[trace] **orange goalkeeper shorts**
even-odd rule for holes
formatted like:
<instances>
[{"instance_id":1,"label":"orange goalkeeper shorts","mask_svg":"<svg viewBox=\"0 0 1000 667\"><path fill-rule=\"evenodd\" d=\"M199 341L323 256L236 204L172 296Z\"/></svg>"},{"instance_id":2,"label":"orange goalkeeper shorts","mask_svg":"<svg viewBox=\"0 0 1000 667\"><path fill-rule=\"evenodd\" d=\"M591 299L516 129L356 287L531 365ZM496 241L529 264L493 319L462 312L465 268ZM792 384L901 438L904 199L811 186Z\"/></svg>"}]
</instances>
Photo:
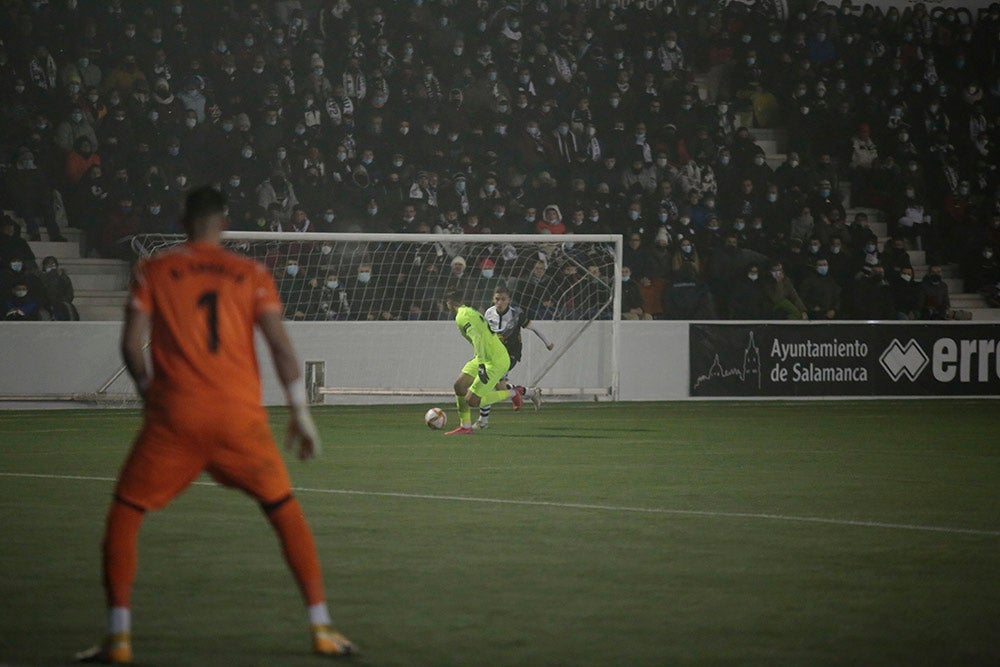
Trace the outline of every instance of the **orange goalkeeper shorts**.
<instances>
[{"instance_id":1,"label":"orange goalkeeper shorts","mask_svg":"<svg viewBox=\"0 0 1000 667\"><path fill-rule=\"evenodd\" d=\"M194 411L172 411L170 415L148 410L145 421L121 470L115 492L122 500L148 510L159 510L182 492L205 470L219 483L242 490L258 501L265 503L277 501L291 493L291 481L285 464L271 434L264 410L254 412L242 411L236 414L215 411L210 413L203 409Z\"/></svg>"}]
</instances>

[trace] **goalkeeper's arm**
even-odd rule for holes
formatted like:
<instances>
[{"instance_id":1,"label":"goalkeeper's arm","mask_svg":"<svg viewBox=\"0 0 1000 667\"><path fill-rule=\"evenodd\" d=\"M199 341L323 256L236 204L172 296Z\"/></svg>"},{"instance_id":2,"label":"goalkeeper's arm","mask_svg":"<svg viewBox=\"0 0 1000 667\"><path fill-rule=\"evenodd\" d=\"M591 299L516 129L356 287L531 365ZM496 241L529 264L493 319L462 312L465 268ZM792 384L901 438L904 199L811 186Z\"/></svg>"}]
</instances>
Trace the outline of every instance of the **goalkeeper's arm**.
<instances>
[{"instance_id":1,"label":"goalkeeper's arm","mask_svg":"<svg viewBox=\"0 0 1000 667\"><path fill-rule=\"evenodd\" d=\"M531 322L525 324L523 328L530 330L541 340L548 350L552 350L554 346L545 336L539 329L535 328Z\"/></svg>"},{"instance_id":2,"label":"goalkeeper's arm","mask_svg":"<svg viewBox=\"0 0 1000 667\"><path fill-rule=\"evenodd\" d=\"M294 349L283 324L280 312L275 310L261 315L258 319L257 323L269 347L277 374L285 389L286 395L291 411L291 418L284 443L287 449L296 449L299 458L303 460L313 458L319 455L321 448L320 437L308 409L305 388Z\"/></svg>"}]
</instances>

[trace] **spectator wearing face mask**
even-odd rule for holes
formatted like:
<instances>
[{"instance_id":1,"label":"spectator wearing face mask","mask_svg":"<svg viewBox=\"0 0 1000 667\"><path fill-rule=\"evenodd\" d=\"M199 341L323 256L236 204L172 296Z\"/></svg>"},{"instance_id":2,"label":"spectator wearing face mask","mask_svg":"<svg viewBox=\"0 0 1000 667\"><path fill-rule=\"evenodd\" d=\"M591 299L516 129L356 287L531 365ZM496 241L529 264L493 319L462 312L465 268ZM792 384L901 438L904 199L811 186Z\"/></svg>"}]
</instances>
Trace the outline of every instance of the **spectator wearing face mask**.
<instances>
[{"instance_id":1,"label":"spectator wearing face mask","mask_svg":"<svg viewBox=\"0 0 1000 667\"><path fill-rule=\"evenodd\" d=\"M17 281L6 293L6 297L0 307L0 311L5 321L34 321L41 319L41 302L31 295L27 286L23 281Z\"/></svg>"},{"instance_id":2,"label":"spectator wearing face mask","mask_svg":"<svg viewBox=\"0 0 1000 667\"><path fill-rule=\"evenodd\" d=\"M921 284L914 280L914 273L912 268L903 268L897 275L889 280L891 302L896 313L896 319L903 320L914 320L919 319L921 292Z\"/></svg>"},{"instance_id":3,"label":"spectator wearing face mask","mask_svg":"<svg viewBox=\"0 0 1000 667\"><path fill-rule=\"evenodd\" d=\"M385 280L389 279L378 274L376 266L369 262L362 262L357 268L354 278L347 286L347 290L351 312L349 319L374 321L399 319L396 315L388 309L390 305L386 300Z\"/></svg>"},{"instance_id":4,"label":"spectator wearing face mask","mask_svg":"<svg viewBox=\"0 0 1000 667\"><path fill-rule=\"evenodd\" d=\"M310 294L310 282L312 278L296 259L288 259L276 274L275 278L278 288L281 301L284 306L284 318L290 320L303 320L307 318L307 314L310 310L309 298Z\"/></svg>"},{"instance_id":5,"label":"spectator wearing face mask","mask_svg":"<svg viewBox=\"0 0 1000 667\"><path fill-rule=\"evenodd\" d=\"M729 291L726 306L729 319L738 320L756 320L767 319L772 316L772 309L770 301L762 289L762 283L760 279L761 271L759 263L753 262L746 266L744 270L733 282Z\"/></svg>"},{"instance_id":6,"label":"spectator wearing face mask","mask_svg":"<svg viewBox=\"0 0 1000 667\"><path fill-rule=\"evenodd\" d=\"M309 306L308 319L319 321L331 321L348 319L350 311L346 288L337 271L329 271L324 280L314 279L313 281Z\"/></svg>"},{"instance_id":7,"label":"spectator wearing face mask","mask_svg":"<svg viewBox=\"0 0 1000 667\"><path fill-rule=\"evenodd\" d=\"M630 267L623 265L621 271L622 291L621 308L621 318L624 320L649 320L653 319L651 314L644 311L644 300L638 282L632 280Z\"/></svg>"},{"instance_id":8,"label":"spectator wearing face mask","mask_svg":"<svg viewBox=\"0 0 1000 667\"><path fill-rule=\"evenodd\" d=\"M800 286L799 293L809 318L813 320L827 320L838 319L840 312L840 298L841 288L830 274L830 268L828 260L824 257L819 257L816 261L813 271L804 278Z\"/></svg>"},{"instance_id":9,"label":"spectator wearing face mask","mask_svg":"<svg viewBox=\"0 0 1000 667\"><path fill-rule=\"evenodd\" d=\"M990 245L985 245L974 251L969 253L969 257L963 262L963 290L968 293L980 292L986 290L991 290L1000 284L1000 264L996 256L995 249Z\"/></svg>"},{"instance_id":10,"label":"spectator wearing face mask","mask_svg":"<svg viewBox=\"0 0 1000 667\"><path fill-rule=\"evenodd\" d=\"M929 320L950 319L953 315L951 308L949 289L943 278L943 271L941 266L931 265L927 274L921 282L920 301L919 300L920 319Z\"/></svg>"},{"instance_id":11,"label":"spectator wearing face mask","mask_svg":"<svg viewBox=\"0 0 1000 667\"><path fill-rule=\"evenodd\" d=\"M96 132L94 126L86 117L82 108L77 106L72 108L67 118L57 126L54 139L56 144L64 153L68 153L76 147L80 139L85 138L89 140L92 149L98 145Z\"/></svg>"},{"instance_id":12,"label":"spectator wearing face mask","mask_svg":"<svg viewBox=\"0 0 1000 667\"><path fill-rule=\"evenodd\" d=\"M44 304L44 289L34 264L30 264L20 255L12 254L0 273L0 294L10 295L10 291L15 285L22 284L27 288L30 296L40 304Z\"/></svg>"},{"instance_id":13,"label":"spectator wearing face mask","mask_svg":"<svg viewBox=\"0 0 1000 667\"><path fill-rule=\"evenodd\" d=\"M4 213L0 221L0 277L14 258L19 258L30 268L37 267L34 254L29 244L21 235L21 228L15 220Z\"/></svg>"}]
</instances>

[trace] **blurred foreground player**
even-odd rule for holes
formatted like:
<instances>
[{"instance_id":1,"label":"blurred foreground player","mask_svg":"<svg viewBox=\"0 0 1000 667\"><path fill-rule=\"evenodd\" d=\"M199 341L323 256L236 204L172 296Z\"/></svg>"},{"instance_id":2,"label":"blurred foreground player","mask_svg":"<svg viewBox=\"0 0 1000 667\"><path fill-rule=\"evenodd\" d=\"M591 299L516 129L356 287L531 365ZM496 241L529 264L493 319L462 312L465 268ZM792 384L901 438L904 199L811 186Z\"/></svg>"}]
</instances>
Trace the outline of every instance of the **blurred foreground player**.
<instances>
[{"instance_id":1,"label":"blurred foreground player","mask_svg":"<svg viewBox=\"0 0 1000 667\"><path fill-rule=\"evenodd\" d=\"M292 410L285 444L303 460L319 455L320 439L310 415L296 356L282 322L282 309L272 277L265 267L222 248L219 241L227 223L225 195L206 187L189 193L182 221L189 241L141 262L134 268L121 345L126 365L144 401L144 424L121 470L107 518L103 549L103 575L108 607L108 635L101 644L76 656L81 662L126 663L132 662L130 597L137 564L137 536L145 512L160 509L188 487L204 469L221 484L241 489L259 503L277 533L287 562L307 604L314 652L326 655L350 654L354 645L331 628L320 565L313 536L292 489L288 472L269 430L267 415L261 404L261 384L254 344L254 325L263 333ZM153 373L146 364L142 346L149 335Z\"/></svg>"}]
</instances>

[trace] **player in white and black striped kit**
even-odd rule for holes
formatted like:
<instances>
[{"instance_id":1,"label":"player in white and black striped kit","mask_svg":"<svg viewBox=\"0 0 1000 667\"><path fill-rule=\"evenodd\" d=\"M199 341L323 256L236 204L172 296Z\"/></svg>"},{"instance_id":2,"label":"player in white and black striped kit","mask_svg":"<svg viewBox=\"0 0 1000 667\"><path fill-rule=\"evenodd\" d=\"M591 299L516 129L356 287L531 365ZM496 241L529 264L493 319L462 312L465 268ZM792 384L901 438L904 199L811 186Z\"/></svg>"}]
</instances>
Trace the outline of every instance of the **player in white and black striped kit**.
<instances>
[{"instance_id":1,"label":"player in white and black striped kit","mask_svg":"<svg viewBox=\"0 0 1000 667\"><path fill-rule=\"evenodd\" d=\"M550 352L554 346L541 331L535 328L524 310L518 306L512 305L510 291L505 287L498 287L494 292L493 305L486 310L485 318L491 330L497 334L507 349L510 357L510 371L521 358L522 346L521 329L528 329L535 333ZM475 430L488 429L491 406L482 406L479 418L471 427ZM537 411L541 404L541 390L537 388L523 388L523 397L531 401ZM509 382L506 374L496 387L500 389L514 387Z\"/></svg>"}]
</instances>

